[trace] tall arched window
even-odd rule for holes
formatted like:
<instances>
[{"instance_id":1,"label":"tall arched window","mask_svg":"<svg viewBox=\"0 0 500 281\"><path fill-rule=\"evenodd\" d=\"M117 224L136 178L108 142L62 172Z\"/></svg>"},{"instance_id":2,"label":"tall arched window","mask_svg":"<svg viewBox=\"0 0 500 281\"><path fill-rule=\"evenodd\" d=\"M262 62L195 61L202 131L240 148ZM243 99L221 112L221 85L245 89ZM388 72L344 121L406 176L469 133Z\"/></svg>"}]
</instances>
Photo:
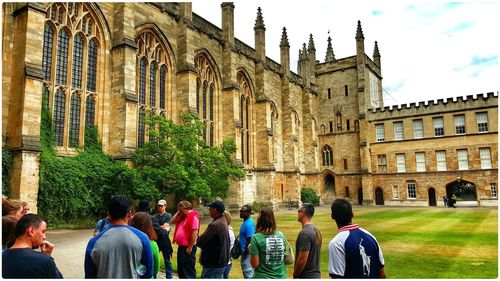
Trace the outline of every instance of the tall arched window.
<instances>
[{"instance_id":1,"label":"tall arched window","mask_svg":"<svg viewBox=\"0 0 500 281\"><path fill-rule=\"evenodd\" d=\"M156 106L156 75L157 71L156 62L153 61L150 65L150 85L149 83L150 89L150 98L149 96L150 106L151 108L155 108Z\"/></svg>"},{"instance_id":2,"label":"tall arched window","mask_svg":"<svg viewBox=\"0 0 500 281\"><path fill-rule=\"evenodd\" d=\"M138 147L142 147L144 145L145 141L145 115L146 115L144 107L140 107L139 109L138 134Z\"/></svg>"},{"instance_id":3,"label":"tall arched window","mask_svg":"<svg viewBox=\"0 0 500 281\"><path fill-rule=\"evenodd\" d=\"M81 89L82 85L83 55L83 39L81 35L77 35L74 40L73 49L73 56L72 83L72 87L75 88Z\"/></svg>"},{"instance_id":4,"label":"tall arched window","mask_svg":"<svg viewBox=\"0 0 500 281\"><path fill-rule=\"evenodd\" d=\"M159 98L160 104L160 110L166 110L166 81L167 69L165 65L162 65L160 69L160 94Z\"/></svg>"},{"instance_id":5,"label":"tall arched window","mask_svg":"<svg viewBox=\"0 0 500 281\"><path fill-rule=\"evenodd\" d=\"M54 32L51 27L48 23L45 23L44 36L43 51L42 66L44 74L44 80L49 81L51 80L52 54L53 46L53 34Z\"/></svg>"},{"instance_id":6,"label":"tall arched window","mask_svg":"<svg viewBox=\"0 0 500 281\"><path fill-rule=\"evenodd\" d=\"M137 76L138 108L137 112L138 116L138 120L137 143L139 147L144 145L147 134L147 129L145 123L146 113L155 114L160 114L166 117L166 103L168 88L167 89L168 73L168 68L169 62L165 45L156 33L148 28L140 31L135 40L137 47ZM152 141L152 134L148 137ZM159 103L159 109L157 106Z\"/></svg>"},{"instance_id":7,"label":"tall arched window","mask_svg":"<svg viewBox=\"0 0 500 281\"><path fill-rule=\"evenodd\" d=\"M54 111L53 118L55 135L56 141L56 145L60 146L64 146L64 130L65 114L65 110L66 96L64 90L60 87L55 94L54 105Z\"/></svg>"},{"instance_id":8,"label":"tall arched window","mask_svg":"<svg viewBox=\"0 0 500 281\"><path fill-rule=\"evenodd\" d=\"M323 147L322 156L322 160L323 166L332 166L333 164L333 152L330 146L326 145Z\"/></svg>"},{"instance_id":9,"label":"tall arched window","mask_svg":"<svg viewBox=\"0 0 500 281\"><path fill-rule=\"evenodd\" d=\"M273 135L274 135L275 128L278 116L278 114L276 106L274 102L270 102L270 109L271 113L270 124L270 130Z\"/></svg>"},{"instance_id":10,"label":"tall arched window","mask_svg":"<svg viewBox=\"0 0 500 281\"><path fill-rule=\"evenodd\" d=\"M69 36L67 30L63 29L59 32L57 48L57 53L56 80L57 84L66 85L67 81L68 56L69 40Z\"/></svg>"},{"instance_id":11,"label":"tall arched window","mask_svg":"<svg viewBox=\"0 0 500 281\"><path fill-rule=\"evenodd\" d=\"M237 72L237 80L240 90L239 89L240 101L240 110L241 132L241 141L240 145L241 159L244 164L251 165L251 144L252 122L253 118L252 111L252 91L248 80L242 72Z\"/></svg>"},{"instance_id":12,"label":"tall arched window","mask_svg":"<svg viewBox=\"0 0 500 281\"><path fill-rule=\"evenodd\" d=\"M270 163L275 163L276 161L276 151L275 151L277 147L276 144L277 135L276 134L276 125L278 118L278 112L276 106L274 102L270 102L270 130L271 143L272 147L271 148Z\"/></svg>"},{"instance_id":13,"label":"tall arched window","mask_svg":"<svg viewBox=\"0 0 500 281\"><path fill-rule=\"evenodd\" d=\"M47 98L43 102L47 105L52 107L54 127L57 146L78 147L83 144L83 136L82 132L86 124L90 123L94 124L96 98L102 90L102 86L99 82L99 77L103 72L99 71L100 61L104 61L99 57L103 43L103 30L91 5L87 3L54 3L47 6L45 20L42 65L45 89L44 94ZM82 109L85 114L85 122L80 121ZM66 109L69 109L69 114L66 114ZM82 105L82 100L86 101Z\"/></svg>"},{"instance_id":14,"label":"tall arched window","mask_svg":"<svg viewBox=\"0 0 500 281\"><path fill-rule=\"evenodd\" d=\"M86 100L86 105L85 110L86 108L85 117L85 125L88 126L94 126L95 122L95 101L94 96L88 96Z\"/></svg>"},{"instance_id":15,"label":"tall arched window","mask_svg":"<svg viewBox=\"0 0 500 281\"><path fill-rule=\"evenodd\" d=\"M217 89L217 79L215 75L214 66L209 61L205 54L200 54L195 57L195 64L198 74L196 85L196 106L198 114L198 118L203 122L204 126L202 137L206 144L212 146L216 145L216 133L217 135L216 119Z\"/></svg>"},{"instance_id":16,"label":"tall arched window","mask_svg":"<svg viewBox=\"0 0 500 281\"><path fill-rule=\"evenodd\" d=\"M97 64L98 48L98 44L95 39L94 39L90 41L88 49L88 57L87 78L87 90L90 91L95 92L96 90L96 82Z\"/></svg>"},{"instance_id":17,"label":"tall arched window","mask_svg":"<svg viewBox=\"0 0 500 281\"><path fill-rule=\"evenodd\" d=\"M71 97L70 111L69 136L69 147L78 147L79 145L80 122L80 110L81 100L79 94L76 92L74 92Z\"/></svg>"}]
</instances>

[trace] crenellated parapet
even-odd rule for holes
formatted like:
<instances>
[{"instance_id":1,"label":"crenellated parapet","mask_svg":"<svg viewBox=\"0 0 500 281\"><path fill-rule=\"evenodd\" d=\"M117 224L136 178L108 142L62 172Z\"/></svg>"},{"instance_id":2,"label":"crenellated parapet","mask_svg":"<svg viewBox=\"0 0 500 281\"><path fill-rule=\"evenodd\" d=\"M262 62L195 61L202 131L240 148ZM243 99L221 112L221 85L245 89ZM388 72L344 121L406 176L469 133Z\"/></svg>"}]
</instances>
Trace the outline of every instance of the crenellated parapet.
<instances>
[{"instance_id":1,"label":"crenellated parapet","mask_svg":"<svg viewBox=\"0 0 500 281\"><path fill-rule=\"evenodd\" d=\"M445 99L432 100L415 103L387 106L380 108L368 109L368 119L375 120L407 117L425 114L443 113L453 111L478 109L483 108L498 106L498 93L490 92L485 94L481 93L476 95L468 95L464 97L461 96L457 97L452 97Z\"/></svg>"}]
</instances>

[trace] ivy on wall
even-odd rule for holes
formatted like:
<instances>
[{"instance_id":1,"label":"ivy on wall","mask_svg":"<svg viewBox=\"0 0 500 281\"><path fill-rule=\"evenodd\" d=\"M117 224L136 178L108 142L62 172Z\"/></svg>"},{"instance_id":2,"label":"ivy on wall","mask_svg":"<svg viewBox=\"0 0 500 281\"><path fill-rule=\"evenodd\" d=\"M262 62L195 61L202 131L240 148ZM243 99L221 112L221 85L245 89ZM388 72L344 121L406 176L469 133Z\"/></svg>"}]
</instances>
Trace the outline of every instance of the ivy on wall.
<instances>
[{"instance_id":1,"label":"ivy on wall","mask_svg":"<svg viewBox=\"0 0 500 281\"><path fill-rule=\"evenodd\" d=\"M133 199L156 199L160 197L158 190L149 182L140 178L140 174L123 163L114 160L104 153L98 141L97 127L87 126L85 130L85 147L76 157L58 157L55 152L54 133L49 109L43 106L42 111L41 135L40 137L42 150L40 160L38 207L39 213L45 216L48 220L65 221L88 217L99 217L105 213L108 200L114 195L121 194Z\"/></svg>"},{"instance_id":2,"label":"ivy on wall","mask_svg":"<svg viewBox=\"0 0 500 281\"><path fill-rule=\"evenodd\" d=\"M2 195L4 195L9 196L10 192L9 191L9 187L10 175L12 170L13 162L13 153L5 147L2 147Z\"/></svg>"}]
</instances>

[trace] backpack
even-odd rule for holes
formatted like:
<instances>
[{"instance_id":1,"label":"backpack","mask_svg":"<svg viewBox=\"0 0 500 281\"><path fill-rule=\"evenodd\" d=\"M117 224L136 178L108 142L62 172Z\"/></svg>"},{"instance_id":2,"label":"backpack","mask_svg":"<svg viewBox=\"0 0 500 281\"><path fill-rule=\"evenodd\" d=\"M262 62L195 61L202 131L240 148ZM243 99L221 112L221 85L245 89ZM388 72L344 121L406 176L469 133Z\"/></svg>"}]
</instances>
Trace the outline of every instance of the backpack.
<instances>
[{"instance_id":1,"label":"backpack","mask_svg":"<svg viewBox=\"0 0 500 281\"><path fill-rule=\"evenodd\" d=\"M234 259L238 259L242 254L241 245L239 238L239 234L238 237L235 239L234 244L230 252L230 256Z\"/></svg>"}]
</instances>

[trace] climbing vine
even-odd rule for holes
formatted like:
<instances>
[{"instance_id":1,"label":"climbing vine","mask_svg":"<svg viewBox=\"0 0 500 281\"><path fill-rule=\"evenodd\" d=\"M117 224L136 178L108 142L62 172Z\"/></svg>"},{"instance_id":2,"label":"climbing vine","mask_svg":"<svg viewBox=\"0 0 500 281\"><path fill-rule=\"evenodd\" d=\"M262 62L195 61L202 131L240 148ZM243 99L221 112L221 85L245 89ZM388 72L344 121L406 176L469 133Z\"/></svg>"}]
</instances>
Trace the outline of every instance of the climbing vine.
<instances>
[{"instance_id":1,"label":"climbing vine","mask_svg":"<svg viewBox=\"0 0 500 281\"><path fill-rule=\"evenodd\" d=\"M93 126L85 126L85 147L74 157L58 157L55 152L54 134L49 108L42 107L42 119L40 140L42 149L40 160L38 206L38 211L50 220L61 221L73 220L88 217L99 217L105 213L108 200L114 195L119 194L125 195L132 199L155 199L161 196L158 191L150 182L140 179L140 174L123 163L114 160L103 152L98 140L97 128Z\"/></svg>"}]
</instances>

